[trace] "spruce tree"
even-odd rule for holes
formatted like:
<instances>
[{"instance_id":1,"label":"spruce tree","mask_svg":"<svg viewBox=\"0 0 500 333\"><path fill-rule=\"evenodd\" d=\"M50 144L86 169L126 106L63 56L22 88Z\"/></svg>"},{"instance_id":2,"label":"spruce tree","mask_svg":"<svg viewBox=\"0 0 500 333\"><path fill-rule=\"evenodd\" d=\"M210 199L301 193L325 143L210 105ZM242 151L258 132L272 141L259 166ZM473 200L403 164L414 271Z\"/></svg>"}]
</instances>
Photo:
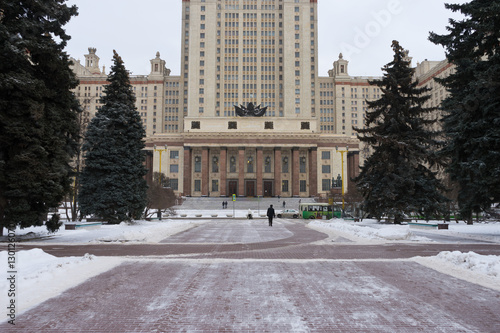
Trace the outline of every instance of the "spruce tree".
<instances>
[{"instance_id":1,"label":"spruce tree","mask_svg":"<svg viewBox=\"0 0 500 333\"><path fill-rule=\"evenodd\" d=\"M58 207L69 189L71 168L70 167L71 158L75 151L78 133L77 117L79 109L78 103L71 90L77 86L77 81L70 67L69 56L63 51L69 38L62 27L77 13L76 7L67 7L62 0L32 1L21 1L3 0L0 6L0 235L5 227L41 225L46 218L49 208ZM59 223L53 223L51 229L57 228Z\"/></svg>"},{"instance_id":2,"label":"spruce tree","mask_svg":"<svg viewBox=\"0 0 500 333\"><path fill-rule=\"evenodd\" d=\"M365 129L356 129L360 140L371 146L373 153L366 160L361 169L360 175L356 178L357 186L364 198L364 211L379 219L385 215L394 217L394 223L401 223L404 214L415 212L429 216L442 212L442 205L446 200L440 192L443 188L431 167L437 166L439 161L436 150L439 145L437 138L439 133L430 129L436 120L429 116L435 110L431 108L424 108L423 104L430 98L426 93L429 89L417 87L418 83L413 81L414 70L410 66L406 51L401 47L397 41L393 41L394 60L383 67L384 75L381 80L370 81L370 84L380 88L383 94L379 100L368 102L369 110L366 114Z\"/></svg>"},{"instance_id":3,"label":"spruce tree","mask_svg":"<svg viewBox=\"0 0 500 333\"><path fill-rule=\"evenodd\" d=\"M442 105L445 115L443 119L443 127L448 142L442 151L448 162L447 172L459 186L458 201L462 217L472 224L472 213L489 209L492 203L500 202L500 34L500 0L475 0L459 5L446 5L447 9L464 14L465 18L459 21L450 19L448 28L449 34L443 35L430 33L430 40L445 47L447 60L455 66L455 72L448 77L439 81L451 93Z\"/></svg>"},{"instance_id":4,"label":"spruce tree","mask_svg":"<svg viewBox=\"0 0 500 333\"><path fill-rule=\"evenodd\" d=\"M113 63L108 79L109 83L105 89L105 95L102 99L103 105L91 121L87 129L83 146L85 165L80 179L81 185L79 196L79 202L81 213L85 215L93 214L107 222L113 224L140 218L146 205L147 197L146 193L147 187L145 179L146 170L144 165L145 155L143 151L145 132L140 116L135 107L135 100L128 73L120 56L114 50Z\"/></svg>"}]
</instances>

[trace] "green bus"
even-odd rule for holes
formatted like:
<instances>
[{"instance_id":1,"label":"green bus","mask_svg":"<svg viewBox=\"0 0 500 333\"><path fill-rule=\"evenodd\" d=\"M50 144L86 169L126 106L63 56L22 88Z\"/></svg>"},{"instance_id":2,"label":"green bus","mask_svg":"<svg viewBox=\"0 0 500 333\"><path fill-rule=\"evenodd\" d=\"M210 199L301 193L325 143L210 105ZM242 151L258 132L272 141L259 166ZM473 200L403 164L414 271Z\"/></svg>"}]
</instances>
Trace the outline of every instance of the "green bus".
<instances>
[{"instance_id":1,"label":"green bus","mask_svg":"<svg viewBox=\"0 0 500 333\"><path fill-rule=\"evenodd\" d=\"M303 218L306 219L321 219L325 216L326 219L330 219L334 217L339 218L342 216L340 207L336 206L329 205L328 203L302 203L299 205L299 209Z\"/></svg>"}]
</instances>

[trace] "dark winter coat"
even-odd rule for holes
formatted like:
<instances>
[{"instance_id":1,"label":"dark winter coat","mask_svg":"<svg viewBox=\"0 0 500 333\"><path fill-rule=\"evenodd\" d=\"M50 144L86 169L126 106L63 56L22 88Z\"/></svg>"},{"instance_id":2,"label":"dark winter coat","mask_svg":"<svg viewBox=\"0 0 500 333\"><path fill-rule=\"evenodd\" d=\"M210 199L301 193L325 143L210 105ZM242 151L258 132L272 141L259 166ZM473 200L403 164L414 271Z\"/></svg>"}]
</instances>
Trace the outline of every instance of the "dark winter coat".
<instances>
[{"instance_id":1,"label":"dark winter coat","mask_svg":"<svg viewBox=\"0 0 500 333\"><path fill-rule=\"evenodd\" d=\"M267 211L267 216L269 217L273 217L275 216L275 212L274 208L270 207L269 207Z\"/></svg>"}]
</instances>

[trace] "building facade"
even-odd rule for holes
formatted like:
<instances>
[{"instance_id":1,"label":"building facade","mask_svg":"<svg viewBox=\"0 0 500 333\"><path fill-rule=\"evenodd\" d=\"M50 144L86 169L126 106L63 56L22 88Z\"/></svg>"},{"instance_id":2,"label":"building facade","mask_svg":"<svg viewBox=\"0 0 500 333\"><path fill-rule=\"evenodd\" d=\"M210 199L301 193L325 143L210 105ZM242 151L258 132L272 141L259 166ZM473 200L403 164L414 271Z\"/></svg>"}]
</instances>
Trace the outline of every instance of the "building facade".
<instances>
[{"instance_id":1,"label":"building facade","mask_svg":"<svg viewBox=\"0 0 500 333\"><path fill-rule=\"evenodd\" d=\"M316 0L182 0L181 74L173 77L158 53L151 61L150 75L132 75L131 82L136 98L136 106L144 122L147 134L148 166L155 172L160 172L169 178L171 188L178 194L189 196L250 196L327 197L333 182L344 170L343 178L345 191L354 185L349 180L358 174L359 165L366 153L359 144L352 127L362 127L367 100L380 99L380 89L369 85L368 80L377 78L353 77L349 75L347 60L340 54L326 77L318 76L318 32L317 17L318 5ZM107 77L104 69L99 69L99 59L94 48L90 48L83 64L74 59L74 70L81 82L75 92L84 110L84 121L88 122L99 108ZM247 107L249 103L267 109L263 116L238 116L235 106Z\"/></svg>"}]
</instances>

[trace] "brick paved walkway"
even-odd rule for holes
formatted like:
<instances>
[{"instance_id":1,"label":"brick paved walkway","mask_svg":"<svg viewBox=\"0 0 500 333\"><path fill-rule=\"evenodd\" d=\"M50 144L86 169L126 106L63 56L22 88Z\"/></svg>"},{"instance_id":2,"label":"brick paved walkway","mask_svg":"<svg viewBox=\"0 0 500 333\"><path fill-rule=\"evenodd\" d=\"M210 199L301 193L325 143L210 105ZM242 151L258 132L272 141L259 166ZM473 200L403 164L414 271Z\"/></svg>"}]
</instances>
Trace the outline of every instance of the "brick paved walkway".
<instances>
[{"instance_id":1,"label":"brick paved walkway","mask_svg":"<svg viewBox=\"0 0 500 333\"><path fill-rule=\"evenodd\" d=\"M405 249L411 252L412 245L401 246L313 245L309 244L326 236L306 228L301 223L282 223L284 237L263 235L263 243L222 244L217 241L244 239L240 232L265 232L256 225L254 230L227 224L217 231L216 224L191 230L171 237L158 245L132 245L112 246L116 254L141 255L115 268L65 292L18 316L16 328L6 324L0 324L0 332L262 332L500 332L500 292L442 274L406 259ZM334 260L326 258L340 252L340 257L349 257L349 251L377 259L364 260ZM213 235L211 239L206 239L206 232ZM176 251L164 251L171 248Z\"/></svg>"}]
</instances>

